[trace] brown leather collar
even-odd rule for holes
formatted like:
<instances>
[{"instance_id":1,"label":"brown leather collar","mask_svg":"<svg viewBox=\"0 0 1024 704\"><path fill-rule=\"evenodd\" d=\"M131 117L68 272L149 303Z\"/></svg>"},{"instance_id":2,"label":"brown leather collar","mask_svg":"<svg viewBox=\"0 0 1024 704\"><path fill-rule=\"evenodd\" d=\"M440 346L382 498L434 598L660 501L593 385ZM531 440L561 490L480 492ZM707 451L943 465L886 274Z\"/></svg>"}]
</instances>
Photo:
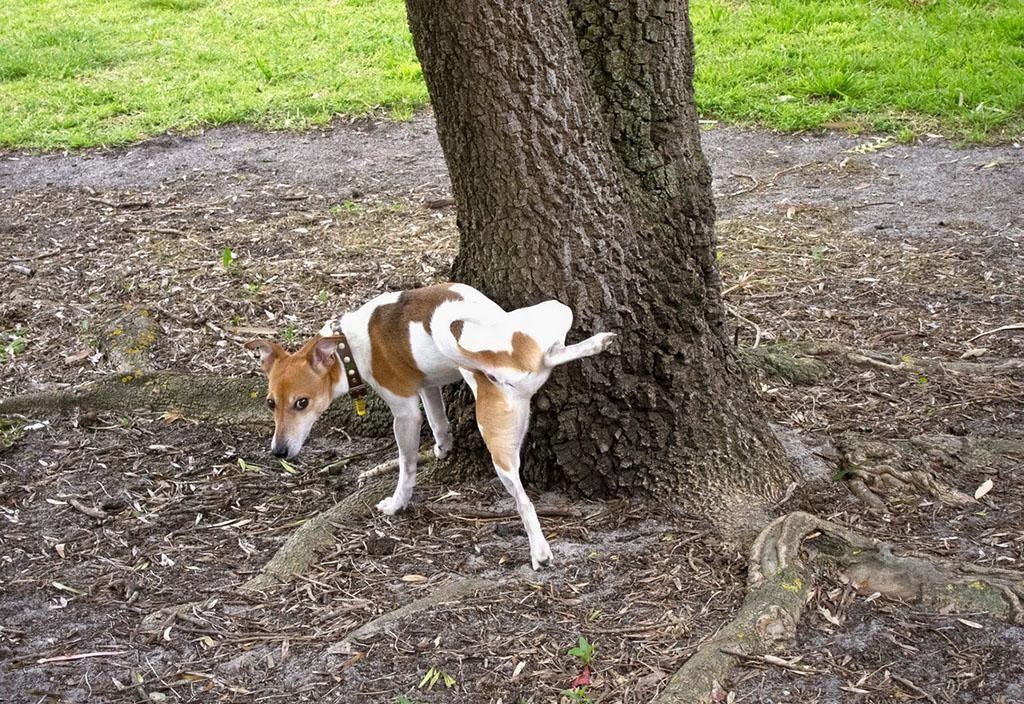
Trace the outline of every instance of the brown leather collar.
<instances>
[{"instance_id":1,"label":"brown leather collar","mask_svg":"<svg viewBox=\"0 0 1024 704\"><path fill-rule=\"evenodd\" d=\"M359 398L363 396L367 393L367 388L355 363L349 343L345 335L338 331L339 342L336 353L349 385L349 395L354 398Z\"/></svg>"}]
</instances>

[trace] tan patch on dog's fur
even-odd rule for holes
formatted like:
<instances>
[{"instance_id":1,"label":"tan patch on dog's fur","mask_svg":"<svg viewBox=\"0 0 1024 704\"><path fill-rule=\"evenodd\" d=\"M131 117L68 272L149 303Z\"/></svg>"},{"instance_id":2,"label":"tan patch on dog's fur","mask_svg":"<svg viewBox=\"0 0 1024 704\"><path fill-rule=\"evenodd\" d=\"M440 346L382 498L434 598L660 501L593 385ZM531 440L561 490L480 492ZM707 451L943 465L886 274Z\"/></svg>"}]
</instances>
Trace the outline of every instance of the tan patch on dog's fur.
<instances>
[{"instance_id":1,"label":"tan patch on dog's fur","mask_svg":"<svg viewBox=\"0 0 1024 704\"><path fill-rule=\"evenodd\" d=\"M519 439L516 435L517 421L514 408L507 400L502 392L481 371L473 371L476 384L476 419L483 438L495 465L503 471L510 472L517 466Z\"/></svg>"},{"instance_id":2,"label":"tan patch on dog's fur","mask_svg":"<svg viewBox=\"0 0 1024 704\"><path fill-rule=\"evenodd\" d=\"M512 351L496 351L490 350L470 351L460 346L460 350L464 356L486 367L510 367L525 372L535 372L540 370L544 355L536 341L532 337L516 330L511 337ZM455 335L454 325L460 320L452 323L452 331ZM461 327L456 336L456 340L461 335Z\"/></svg>"},{"instance_id":3,"label":"tan patch on dog's fur","mask_svg":"<svg viewBox=\"0 0 1024 704\"><path fill-rule=\"evenodd\" d=\"M368 326L371 348L371 364L373 377L382 386L397 395L405 397L414 396L421 387L424 375L415 362L410 343L410 324L421 323L430 335L430 320L435 310L445 302L463 300L459 293L450 290L451 284L442 284L403 292L395 303L380 306L372 312Z\"/></svg>"}]
</instances>

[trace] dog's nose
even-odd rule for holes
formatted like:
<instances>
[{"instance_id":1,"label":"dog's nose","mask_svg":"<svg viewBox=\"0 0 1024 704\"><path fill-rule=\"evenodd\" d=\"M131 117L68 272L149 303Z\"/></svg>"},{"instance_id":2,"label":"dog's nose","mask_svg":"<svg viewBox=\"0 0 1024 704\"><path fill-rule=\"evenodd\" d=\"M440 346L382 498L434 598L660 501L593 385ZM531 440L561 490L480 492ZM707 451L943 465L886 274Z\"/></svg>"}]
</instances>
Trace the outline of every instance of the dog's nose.
<instances>
[{"instance_id":1,"label":"dog's nose","mask_svg":"<svg viewBox=\"0 0 1024 704\"><path fill-rule=\"evenodd\" d=\"M288 455L288 450L286 446L272 446L272 452L275 457L282 458L286 458Z\"/></svg>"}]
</instances>

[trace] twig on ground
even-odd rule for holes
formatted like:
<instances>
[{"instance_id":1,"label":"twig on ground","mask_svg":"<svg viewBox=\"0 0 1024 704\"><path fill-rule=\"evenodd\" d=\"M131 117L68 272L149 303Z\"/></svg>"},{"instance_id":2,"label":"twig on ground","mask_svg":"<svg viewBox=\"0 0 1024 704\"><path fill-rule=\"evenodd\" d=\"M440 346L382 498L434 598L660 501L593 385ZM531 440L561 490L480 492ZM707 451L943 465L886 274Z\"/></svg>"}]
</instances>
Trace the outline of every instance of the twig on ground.
<instances>
[{"instance_id":1,"label":"twig on ground","mask_svg":"<svg viewBox=\"0 0 1024 704\"><path fill-rule=\"evenodd\" d=\"M753 328L755 335L754 343L752 344L751 349L756 349L760 344L762 333L761 328L756 323L737 312L732 306L725 304L725 307L728 312L742 322Z\"/></svg>"},{"instance_id":2,"label":"twig on ground","mask_svg":"<svg viewBox=\"0 0 1024 704\"><path fill-rule=\"evenodd\" d=\"M1006 331L1013 331L1024 330L1024 323L1013 323L1015 324L1010 324L982 332L967 340L967 342L972 342L982 337Z\"/></svg>"},{"instance_id":3,"label":"twig on ground","mask_svg":"<svg viewBox=\"0 0 1024 704\"><path fill-rule=\"evenodd\" d=\"M759 655L746 653L740 650L729 648L720 648L721 652L728 654L746 661L763 663L769 665L780 667L798 674L803 675L812 674L822 672L822 670L798 664L795 659L791 660L769 654Z\"/></svg>"},{"instance_id":4,"label":"twig on ground","mask_svg":"<svg viewBox=\"0 0 1024 704\"><path fill-rule=\"evenodd\" d=\"M756 177L748 174L736 172L732 172L732 176L739 178L744 178L748 179L752 182L751 186L732 192L723 195L722 197L730 198L756 190L760 185L760 183Z\"/></svg>"},{"instance_id":5,"label":"twig on ground","mask_svg":"<svg viewBox=\"0 0 1024 704\"><path fill-rule=\"evenodd\" d=\"M34 271L32 268L19 264L15 264L11 263L13 264L9 264L7 268L17 273L21 274L25 276L30 277L34 275Z\"/></svg>"},{"instance_id":6,"label":"twig on ground","mask_svg":"<svg viewBox=\"0 0 1024 704\"><path fill-rule=\"evenodd\" d=\"M63 248L56 248L51 250L46 250L35 255L12 257L8 260L11 262L22 262L35 261L53 256L63 251Z\"/></svg>"},{"instance_id":7,"label":"twig on ground","mask_svg":"<svg viewBox=\"0 0 1024 704\"><path fill-rule=\"evenodd\" d=\"M90 658L118 656L126 653L129 651L98 651L68 655L41 658L35 661L38 664L42 664L73 661Z\"/></svg>"},{"instance_id":8,"label":"twig on ground","mask_svg":"<svg viewBox=\"0 0 1024 704\"><path fill-rule=\"evenodd\" d=\"M69 505L76 510L88 516L102 520L108 518L108 514L100 509L86 505L76 498L69 498L68 501Z\"/></svg>"}]
</instances>

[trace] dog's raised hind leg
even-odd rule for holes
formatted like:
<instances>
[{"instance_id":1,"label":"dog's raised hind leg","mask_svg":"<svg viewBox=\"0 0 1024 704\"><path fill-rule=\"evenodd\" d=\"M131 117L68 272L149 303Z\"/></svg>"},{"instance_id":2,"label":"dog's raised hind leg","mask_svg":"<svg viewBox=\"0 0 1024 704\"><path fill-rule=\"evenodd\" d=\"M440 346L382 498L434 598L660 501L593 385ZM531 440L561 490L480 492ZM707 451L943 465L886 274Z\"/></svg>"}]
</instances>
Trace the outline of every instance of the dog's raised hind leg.
<instances>
[{"instance_id":1,"label":"dog's raised hind leg","mask_svg":"<svg viewBox=\"0 0 1024 704\"><path fill-rule=\"evenodd\" d=\"M576 344L565 346L559 343L551 347L544 355L544 362L547 367L555 367L579 359L597 354L607 349L615 338L617 334L608 332L597 334Z\"/></svg>"}]
</instances>

